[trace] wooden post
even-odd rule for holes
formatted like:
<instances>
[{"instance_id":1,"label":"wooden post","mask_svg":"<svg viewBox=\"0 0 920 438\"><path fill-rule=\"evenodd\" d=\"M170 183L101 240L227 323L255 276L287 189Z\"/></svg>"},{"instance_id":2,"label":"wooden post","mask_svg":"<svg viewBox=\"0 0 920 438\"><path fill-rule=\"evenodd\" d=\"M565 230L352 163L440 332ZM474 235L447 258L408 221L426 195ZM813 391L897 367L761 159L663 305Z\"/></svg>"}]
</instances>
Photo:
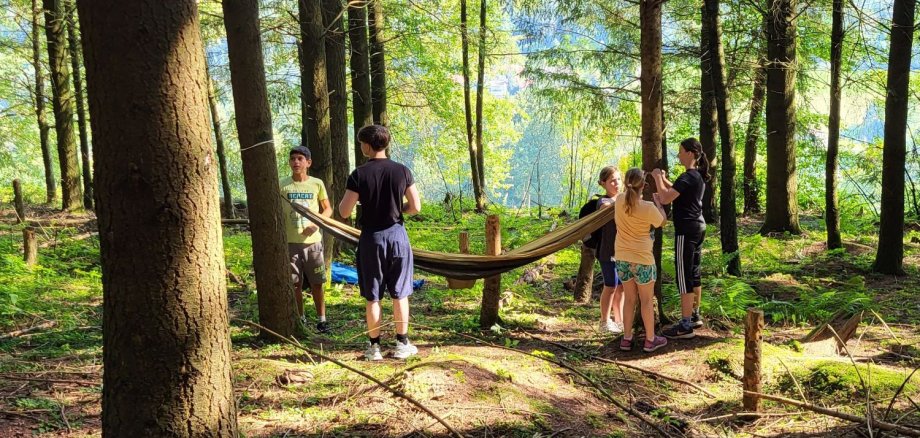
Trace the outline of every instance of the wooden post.
<instances>
[{"instance_id":1,"label":"wooden post","mask_svg":"<svg viewBox=\"0 0 920 438\"><path fill-rule=\"evenodd\" d=\"M595 254L593 249L583 244L581 246L581 255L580 264L574 287L574 302L586 304L591 302L594 277L594 268Z\"/></svg>"},{"instance_id":2,"label":"wooden post","mask_svg":"<svg viewBox=\"0 0 920 438\"><path fill-rule=\"evenodd\" d=\"M500 321L499 317L501 278L499 274L491 277L486 278L484 283L480 317L480 328L487 330ZM495 215L489 215L486 224L486 255L499 255L501 251L501 230L499 216Z\"/></svg>"},{"instance_id":3,"label":"wooden post","mask_svg":"<svg viewBox=\"0 0 920 438\"><path fill-rule=\"evenodd\" d=\"M743 400L743 406L746 412L758 412L760 405L760 399L757 395L752 395L748 392L760 393L762 388L761 375L762 331L764 324L764 314L762 310L749 308L745 320L745 341L744 364L743 387L744 391Z\"/></svg>"},{"instance_id":4,"label":"wooden post","mask_svg":"<svg viewBox=\"0 0 920 438\"><path fill-rule=\"evenodd\" d=\"M20 182L17 178L12 181L14 196L14 205L17 216L17 223L22 223L26 221L24 202Z\"/></svg>"},{"instance_id":5,"label":"wooden post","mask_svg":"<svg viewBox=\"0 0 920 438\"><path fill-rule=\"evenodd\" d=\"M38 247L36 236L33 227L28 227L23 229L23 246L24 258L26 265L33 266L37 263Z\"/></svg>"},{"instance_id":6,"label":"wooden post","mask_svg":"<svg viewBox=\"0 0 920 438\"><path fill-rule=\"evenodd\" d=\"M467 289L471 288L475 285L476 281L475 279L471 280L464 280L449 278L447 278L449 289ZM469 243L469 234L466 230L459 233L459 250L461 254L470 254Z\"/></svg>"}]
</instances>

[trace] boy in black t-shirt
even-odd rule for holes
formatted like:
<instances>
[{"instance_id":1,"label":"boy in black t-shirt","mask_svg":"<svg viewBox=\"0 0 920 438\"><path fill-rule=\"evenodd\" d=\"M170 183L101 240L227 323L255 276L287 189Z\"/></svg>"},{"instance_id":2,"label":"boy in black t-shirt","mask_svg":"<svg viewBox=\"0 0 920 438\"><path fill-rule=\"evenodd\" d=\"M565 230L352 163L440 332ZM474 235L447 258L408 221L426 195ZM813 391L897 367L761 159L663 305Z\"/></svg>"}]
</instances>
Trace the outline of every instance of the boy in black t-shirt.
<instances>
[{"instance_id":1,"label":"boy in black t-shirt","mask_svg":"<svg viewBox=\"0 0 920 438\"><path fill-rule=\"evenodd\" d=\"M403 224L403 214L417 214L421 206L419 195L411 171L405 166L388 159L385 152L390 142L390 134L386 127L378 125L369 125L359 131L357 137L361 145L362 153L368 158L368 162L354 170L348 178L344 196L339 206L341 217L349 217L358 201L363 205L360 223L362 229L356 256L359 290L366 301L366 320L370 337L365 356L366 360L381 360L380 337L381 308L380 300L386 292L393 301L397 343L392 356L402 359L415 355L418 349L408 341L409 304L408 299L412 292L413 256L408 237ZM409 201L403 206L403 195Z\"/></svg>"}]
</instances>

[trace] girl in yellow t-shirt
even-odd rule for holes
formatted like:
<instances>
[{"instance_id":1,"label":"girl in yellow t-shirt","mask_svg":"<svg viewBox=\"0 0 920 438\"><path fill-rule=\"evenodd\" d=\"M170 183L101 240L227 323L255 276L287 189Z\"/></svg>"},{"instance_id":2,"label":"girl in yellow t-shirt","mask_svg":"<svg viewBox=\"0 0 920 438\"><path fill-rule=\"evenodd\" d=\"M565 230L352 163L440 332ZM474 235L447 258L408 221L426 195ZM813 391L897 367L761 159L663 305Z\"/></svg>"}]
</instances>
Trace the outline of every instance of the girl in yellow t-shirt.
<instances>
[{"instance_id":1,"label":"girl in yellow t-shirt","mask_svg":"<svg viewBox=\"0 0 920 438\"><path fill-rule=\"evenodd\" d=\"M631 168L625 175L625 193L617 197L615 204L615 219L617 230L615 254L617 273L624 286L625 298L623 311L624 333L619 348L624 351L630 351L633 345L632 332L636 300L638 296L645 333L644 352L652 352L667 344L666 338L654 335L654 312L653 305L654 285L657 278L656 266L652 250L653 240L649 229L662 227L666 221L666 216L656 194L653 194L654 203L642 200L641 196L645 183L645 172L637 168Z\"/></svg>"}]
</instances>

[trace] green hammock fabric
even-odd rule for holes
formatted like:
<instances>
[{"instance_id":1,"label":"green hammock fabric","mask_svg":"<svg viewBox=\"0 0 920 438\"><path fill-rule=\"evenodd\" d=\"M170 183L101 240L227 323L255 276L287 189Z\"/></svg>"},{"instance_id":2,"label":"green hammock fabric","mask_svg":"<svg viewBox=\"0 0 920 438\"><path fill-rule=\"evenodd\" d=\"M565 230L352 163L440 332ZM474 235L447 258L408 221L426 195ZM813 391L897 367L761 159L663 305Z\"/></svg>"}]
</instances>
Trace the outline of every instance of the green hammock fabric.
<instances>
[{"instance_id":1,"label":"green hammock fabric","mask_svg":"<svg viewBox=\"0 0 920 438\"><path fill-rule=\"evenodd\" d=\"M589 215L508 252L496 256L437 252L413 248L414 263L416 267L428 272L456 279L474 279L492 276L526 265L572 245L610 221L614 218L614 208L603 208ZM338 221L319 215L299 205L291 203L291 207L299 214L309 219L319 227L342 241L357 245L361 231Z\"/></svg>"}]
</instances>

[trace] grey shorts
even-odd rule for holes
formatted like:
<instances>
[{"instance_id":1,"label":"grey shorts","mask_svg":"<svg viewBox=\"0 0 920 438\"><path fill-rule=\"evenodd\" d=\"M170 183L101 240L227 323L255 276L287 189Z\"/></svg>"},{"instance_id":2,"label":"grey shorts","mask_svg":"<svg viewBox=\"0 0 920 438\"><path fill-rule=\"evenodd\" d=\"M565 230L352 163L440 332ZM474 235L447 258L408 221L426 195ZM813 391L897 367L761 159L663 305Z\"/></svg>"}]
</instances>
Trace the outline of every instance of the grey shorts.
<instances>
[{"instance_id":1,"label":"grey shorts","mask_svg":"<svg viewBox=\"0 0 920 438\"><path fill-rule=\"evenodd\" d=\"M413 291L412 283L413 273L413 255L405 228L400 224L395 224L388 228L375 232L362 232L356 256L359 286L361 295L368 301L380 301L386 295L393 299L401 299L410 296Z\"/></svg>"},{"instance_id":2,"label":"grey shorts","mask_svg":"<svg viewBox=\"0 0 920 438\"><path fill-rule=\"evenodd\" d=\"M294 284L301 286L321 285L325 283L325 265L323 253L323 245L321 241L313 244L308 244L288 243L288 250L292 271L291 277Z\"/></svg>"}]
</instances>

